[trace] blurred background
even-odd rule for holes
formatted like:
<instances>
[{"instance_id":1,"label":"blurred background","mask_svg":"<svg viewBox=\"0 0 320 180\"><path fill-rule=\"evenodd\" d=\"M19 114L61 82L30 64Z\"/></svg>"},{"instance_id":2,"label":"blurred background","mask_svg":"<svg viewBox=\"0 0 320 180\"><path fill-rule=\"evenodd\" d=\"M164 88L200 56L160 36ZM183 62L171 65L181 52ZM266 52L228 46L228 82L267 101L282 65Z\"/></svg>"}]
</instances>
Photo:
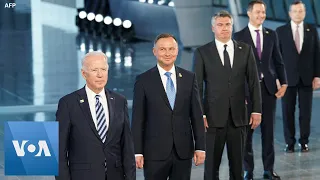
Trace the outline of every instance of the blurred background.
<instances>
[{"instance_id":1,"label":"blurred background","mask_svg":"<svg viewBox=\"0 0 320 180\"><path fill-rule=\"evenodd\" d=\"M249 0L0 0L0 130L0 179L42 180L46 179L53 180L53 177L28 177L4 176L3 121L54 121L58 100L63 96L84 86L85 82L80 74L81 60L87 52L99 50L107 54L109 63L109 80L106 87L127 96L129 107L129 114L131 115L133 88L135 77L139 74L156 65L156 60L152 54L153 40L160 33L170 33L176 36L179 42L179 55L175 65L191 70L192 64L193 50L197 47L213 40L213 34L211 30L211 18L214 13L223 9L230 11L234 17L234 32L238 31L248 24L246 10ZM310 145L311 152L305 154L301 153L285 154L283 148L285 144L283 134L281 107L278 101L275 139L277 172L285 180L290 179L294 180L305 179L315 180L320 179L320 111L320 91L315 91L314 96ZM265 0L267 7L267 19L264 26L273 29L288 22L288 8L292 0ZM302 0L306 4L307 14L305 22L314 24L320 33L320 0ZM256 174L260 175L263 171L261 160L261 147L259 129L254 138L254 148L256 159ZM228 166L225 154L221 167L221 179L228 179ZM193 168L192 176L194 180L203 178L203 166ZM16 7L6 8L5 3L15 3ZM138 171L137 180L143 180L142 171Z\"/></svg>"}]
</instances>

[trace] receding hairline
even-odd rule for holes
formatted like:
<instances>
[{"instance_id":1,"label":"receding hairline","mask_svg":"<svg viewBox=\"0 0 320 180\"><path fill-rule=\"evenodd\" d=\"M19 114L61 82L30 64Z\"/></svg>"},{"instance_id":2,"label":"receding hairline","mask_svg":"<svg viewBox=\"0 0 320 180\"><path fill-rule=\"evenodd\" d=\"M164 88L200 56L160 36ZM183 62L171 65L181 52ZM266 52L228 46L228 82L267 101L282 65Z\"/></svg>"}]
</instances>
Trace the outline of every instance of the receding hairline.
<instances>
[{"instance_id":1,"label":"receding hairline","mask_svg":"<svg viewBox=\"0 0 320 180\"><path fill-rule=\"evenodd\" d=\"M289 6L289 13L291 11L292 7L293 6L302 4L303 5L305 12L306 10L306 5L301 1L296 1L292 2Z\"/></svg>"},{"instance_id":2,"label":"receding hairline","mask_svg":"<svg viewBox=\"0 0 320 180\"><path fill-rule=\"evenodd\" d=\"M174 35L167 33L164 33L160 34L155 38L154 43L154 48L156 46L157 42L161 39L172 38L176 43L178 46L178 42Z\"/></svg>"},{"instance_id":3,"label":"receding hairline","mask_svg":"<svg viewBox=\"0 0 320 180\"><path fill-rule=\"evenodd\" d=\"M89 57L98 56L102 56L104 59L106 63L107 68L109 67L108 64L108 59L105 53L104 53L100 51L92 51L88 53L83 57L82 62L82 69L85 69L87 62Z\"/></svg>"}]
</instances>

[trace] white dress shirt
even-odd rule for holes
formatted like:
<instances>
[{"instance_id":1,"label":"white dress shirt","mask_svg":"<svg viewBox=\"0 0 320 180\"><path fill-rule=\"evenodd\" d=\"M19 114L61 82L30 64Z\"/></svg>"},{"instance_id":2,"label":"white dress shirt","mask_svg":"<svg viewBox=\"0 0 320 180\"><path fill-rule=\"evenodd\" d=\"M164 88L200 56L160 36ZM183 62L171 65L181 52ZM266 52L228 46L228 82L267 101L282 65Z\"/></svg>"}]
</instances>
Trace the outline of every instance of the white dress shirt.
<instances>
[{"instance_id":1,"label":"white dress shirt","mask_svg":"<svg viewBox=\"0 0 320 180\"><path fill-rule=\"evenodd\" d=\"M300 44L299 48L300 47L299 51L301 51L304 38L304 28L303 23L302 21L299 25L298 23L299 28L298 26L298 30L300 38ZM291 24L291 30L292 28L293 38L295 42L295 35L297 27L297 24L292 21L290 22Z\"/></svg>"},{"instance_id":2,"label":"white dress shirt","mask_svg":"<svg viewBox=\"0 0 320 180\"><path fill-rule=\"evenodd\" d=\"M166 72L170 72L171 74L171 78L173 82L175 90L175 92L177 92L176 77L176 73L174 64L173 67L168 71L164 70L158 63L157 66L162 82L164 89L166 92L166 88L167 78L168 78L165 74Z\"/></svg>"},{"instance_id":3,"label":"white dress shirt","mask_svg":"<svg viewBox=\"0 0 320 180\"><path fill-rule=\"evenodd\" d=\"M227 48L226 49L229 55L230 61L231 68L232 66L233 68L234 54L234 44L232 40L230 39L227 43L223 43L219 41L216 38L215 40L216 46L222 63L224 66L224 49L225 49L224 45L227 44Z\"/></svg>"},{"instance_id":4,"label":"white dress shirt","mask_svg":"<svg viewBox=\"0 0 320 180\"><path fill-rule=\"evenodd\" d=\"M85 89L87 96L90 110L92 118L96 128L97 128L97 124L96 109L95 105L96 103L96 99L95 97L97 94L90 89L89 89L87 85L86 84ZM98 95L100 95L99 100L103 107L105 113L107 128L108 131L109 125L109 112L108 105L105 92L105 89L103 89Z\"/></svg>"},{"instance_id":5,"label":"white dress shirt","mask_svg":"<svg viewBox=\"0 0 320 180\"><path fill-rule=\"evenodd\" d=\"M257 34L258 33L254 30L259 30L260 37L261 47L261 53L263 50L263 36L262 25L261 25L257 28L252 25L249 23L248 26L253 42L256 48L257 44L256 46Z\"/></svg>"}]
</instances>

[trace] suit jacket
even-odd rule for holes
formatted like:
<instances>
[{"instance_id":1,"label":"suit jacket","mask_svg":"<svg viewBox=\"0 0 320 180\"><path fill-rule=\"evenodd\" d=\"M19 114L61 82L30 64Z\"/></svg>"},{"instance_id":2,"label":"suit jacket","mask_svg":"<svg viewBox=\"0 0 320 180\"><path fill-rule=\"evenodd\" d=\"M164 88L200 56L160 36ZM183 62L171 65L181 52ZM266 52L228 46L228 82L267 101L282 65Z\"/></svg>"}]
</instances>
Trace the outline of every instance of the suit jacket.
<instances>
[{"instance_id":1,"label":"suit jacket","mask_svg":"<svg viewBox=\"0 0 320 180\"><path fill-rule=\"evenodd\" d=\"M198 89L194 73L188 71L178 67L176 67L177 90L174 109L172 110L162 83L158 68L155 67L138 76L137 76L134 88L134 90L132 124L132 129L134 140L135 154L143 154L145 160L165 160L171 153L174 145L178 156L182 159L191 159L193 156L194 150L205 150L204 126L198 93Z\"/></svg>"},{"instance_id":2,"label":"suit jacket","mask_svg":"<svg viewBox=\"0 0 320 180\"><path fill-rule=\"evenodd\" d=\"M263 28L263 46L262 50L261 61L259 57L253 41L248 27L245 28L238 32L234 34L234 39L243 42L252 46L256 61L259 73L262 72L264 77L264 81L268 91L271 94L275 94L277 91L276 79L279 79L280 84L287 84L287 80L285 68L279 49L277 33L271 29Z\"/></svg>"},{"instance_id":3,"label":"suit jacket","mask_svg":"<svg viewBox=\"0 0 320 180\"><path fill-rule=\"evenodd\" d=\"M286 69L288 78L288 86L296 86L301 78L301 80L305 86L312 86L312 81L314 77L320 77L320 53L319 38L317 30L312 26L308 24L304 23L304 37L302 47L300 54L298 52L296 48L291 27L291 23L290 22L285 25L278 27L276 31L279 35L279 39L280 51L282 55Z\"/></svg>"},{"instance_id":4,"label":"suit jacket","mask_svg":"<svg viewBox=\"0 0 320 180\"><path fill-rule=\"evenodd\" d=\"M215 41L214 41L196 49L194 56L194 69L196 73L199 89L200 96L203 101L204 113L207 117L209 127L224 127L226 126L230 109L231 109L232 117L235 126L244 126L249 124L247 116L247 108L245 102L245 80L248 81L250 94L253 100L252 106L253 112L261 113L261 96L260 87L255 60L251 47L244 43L233 41L234 45L234 57L231 76L227 77L225 68L222 63L216 46ZM205 82L205 89L203 87Z\"/></svg>"},{"instance_id":5,"label":"suit jacket","mask_svg":"<svg viewBox=\"0 0 320 180\"><path fill-rule=\"evenodd\" d=\"M92 118L85 88L83 88L65 96L59 100L58 109L56 113L56 119L59 123L59 176L55 178L58 180L71 180L86 179L103 180L107 179L118 180L136 180L136 171L132 137L128 119L127 102L124 96L108 90L104 91L108 102L109 116L109 128L107 134L107 139L104 144L100 139ZM105 158L107 165L107 173L105 173Z\"/></svg>"}]
</instances>

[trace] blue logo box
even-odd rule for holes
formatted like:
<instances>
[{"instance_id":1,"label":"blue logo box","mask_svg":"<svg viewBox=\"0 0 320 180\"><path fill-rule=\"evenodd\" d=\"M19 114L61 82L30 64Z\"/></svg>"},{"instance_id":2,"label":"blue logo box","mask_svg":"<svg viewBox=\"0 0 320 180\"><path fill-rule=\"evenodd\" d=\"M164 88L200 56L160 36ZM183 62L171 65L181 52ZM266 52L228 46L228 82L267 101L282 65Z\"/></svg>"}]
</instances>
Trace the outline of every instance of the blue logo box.
<instances>
[{"instance_id":1,"label":"blue logo box","mask_svg":"<svg viewBox=\"0 0 320 180\"><path fill-rule=\"evenodd\" d=\"M58 151L59 143L58 141L59 137L58 122L27 122L21 121L19 122L5 122L4 127L5 133L4 137L5 159L5 175L50 175L48 176L58 175L59 149Z\"/></svg>"}]
</instances>

